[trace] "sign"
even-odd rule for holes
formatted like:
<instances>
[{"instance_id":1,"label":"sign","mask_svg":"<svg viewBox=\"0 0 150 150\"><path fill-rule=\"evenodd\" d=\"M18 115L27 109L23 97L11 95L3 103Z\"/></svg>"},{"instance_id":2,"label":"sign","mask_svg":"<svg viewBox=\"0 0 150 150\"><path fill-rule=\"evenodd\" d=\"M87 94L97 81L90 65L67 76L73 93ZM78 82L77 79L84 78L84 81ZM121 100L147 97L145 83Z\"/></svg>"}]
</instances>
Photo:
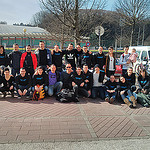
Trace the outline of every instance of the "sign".
<instances>
[{"instance_id":1,"label":"sign","mask_svg":"<svg viewBox=\"0 0 150 150\"><path fill-rule=\"evenodd\" d=\"M91 43L90 45L90 42L86 42L86 46L89 47L90 47Z\"/></svg>"},{"instance_id":2,"label":"sign","mask_svg":"<svg viewBox=\"0 0 150 150\"><path fill-rule=\"evenodd\" d=\"M95 31L96 35L101 36L104 34L104 28L101 26L97 26L95 29Z\"/></svg>"}]
</instances>

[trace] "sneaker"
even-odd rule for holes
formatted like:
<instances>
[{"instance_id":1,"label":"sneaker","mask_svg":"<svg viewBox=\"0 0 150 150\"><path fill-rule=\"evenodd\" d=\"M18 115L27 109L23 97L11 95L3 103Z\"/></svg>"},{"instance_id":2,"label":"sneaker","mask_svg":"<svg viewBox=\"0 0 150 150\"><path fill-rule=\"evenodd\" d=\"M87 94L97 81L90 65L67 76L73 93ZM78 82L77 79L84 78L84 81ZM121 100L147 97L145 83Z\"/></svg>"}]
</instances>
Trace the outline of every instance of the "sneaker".
<instances>
[{"instance_id":1,"label":"sneaker","mask_svg":"<svg viewBox=\"0 0 150 150\"><path fill-rule=\"evenodd\" d=\"M26 99L30 99L30 96L26 96Z\"/></svg>"},{"instance_id":2,"label":"sneaker","mask_svg":"<svg viewBox=\"0 0 150 150\"><path fill-rule=\"evenodd\" d=\"M18 96L18 99L21 99L21 96Z\"/></svg>"},{"instance_id":3,"label":"sneaker","mask_svg":"<svg viewBox=\"0 0 150 150\"><path fill-rule=\"evenodd\" d=\"M110 103L112 104L114 100L114 98L112 96L110 99Z\"/></svg>"},{"instance_id":4,"label":"sneaker","mask_svg":"<svg viewBox=\"0 0 150 150\"><path fill-rule=\"evenodd\" d=\"M109 102L109 98L107 96L105 99L106 102Z\"/></svg>"}]
</instances>

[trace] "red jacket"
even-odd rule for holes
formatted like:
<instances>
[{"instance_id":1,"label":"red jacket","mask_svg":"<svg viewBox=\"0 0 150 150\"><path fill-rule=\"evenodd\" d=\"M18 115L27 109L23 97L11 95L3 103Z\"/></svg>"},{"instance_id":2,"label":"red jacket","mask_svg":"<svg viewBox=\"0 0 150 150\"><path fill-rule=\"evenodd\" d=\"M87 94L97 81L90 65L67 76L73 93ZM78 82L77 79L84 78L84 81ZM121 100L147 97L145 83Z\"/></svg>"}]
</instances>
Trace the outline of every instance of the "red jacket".
<instances>
[{"instance_id":1,"label":"red jacket","mask_svg":"<svg viewBox=\"0 0 150 150\"><path fill-rule=\"evenodd\" d=\"M36 55L31 52L31 55L33 64L33 68L36 69L37 65L37 59ZM20 62L20 68L22 68L25 60L25 58L27 54L27 52L26 52L22 54Z\"/></svg>"}]
</instances>

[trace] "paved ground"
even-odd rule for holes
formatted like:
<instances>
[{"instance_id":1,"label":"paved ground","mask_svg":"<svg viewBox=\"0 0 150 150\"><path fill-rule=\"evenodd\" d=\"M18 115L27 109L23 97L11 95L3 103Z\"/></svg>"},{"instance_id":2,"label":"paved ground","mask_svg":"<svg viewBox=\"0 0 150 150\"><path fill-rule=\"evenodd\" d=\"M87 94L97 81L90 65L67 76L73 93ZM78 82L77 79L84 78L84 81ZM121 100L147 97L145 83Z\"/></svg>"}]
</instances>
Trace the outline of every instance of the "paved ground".
<instances>
[{"instance_id":1,"label":"paved ground","mask_svg":"<svg viewBox=\"0 0 150 150\"><path fill-rule=\"evenodd\" d=\"M73 142L51 142L33 143L23 143L13 144L0 144L0 150L149 150L150 148L150 139L128 139L126 140L107 140L91 141Z\"/></svg>"},{"instance_id":2,"label":"paved ground","mask_svg":"<svg viewBox=\"0 0 150 150\"><path fill-rule=\"evenodd\" d=\"M87 140L90 141L94 141L104 139L113 139L144 138L150 138L150 108L145 108L138 105L138 108L134 109L130 109L124 104L119 103L111 104L101 101L98 99L94 100L90 99L83 99L78 103L61 104L52 98L46 99L43 101L27 101L15 99L11 99L7 97L6 99L0 98L0 143L36 143L56 141L83 141Z\"/></svg>"}]
</instances>

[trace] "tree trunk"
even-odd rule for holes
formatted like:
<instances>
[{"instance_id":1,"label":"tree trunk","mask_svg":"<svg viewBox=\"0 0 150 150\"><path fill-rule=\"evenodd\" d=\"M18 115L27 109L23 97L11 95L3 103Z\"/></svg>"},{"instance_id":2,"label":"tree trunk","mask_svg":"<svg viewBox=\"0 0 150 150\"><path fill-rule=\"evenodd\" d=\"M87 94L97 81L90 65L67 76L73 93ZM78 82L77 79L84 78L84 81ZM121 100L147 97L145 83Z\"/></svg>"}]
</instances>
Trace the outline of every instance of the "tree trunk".
<instances>
[{"instance_id":1,"label":"tree trunk","mask_svg":"<svg viewBox=\"0 0 150 150\"><path fill-rule=\"evenodd\" d=\"M80 38L79 31L79 9L78 2L79 4L78 0L75 0L75 14L74 18L75 22L74 27L75 25L74 34L75 46L76 48L77 43L78 43Z\"/></svg>"}]
</instances>

